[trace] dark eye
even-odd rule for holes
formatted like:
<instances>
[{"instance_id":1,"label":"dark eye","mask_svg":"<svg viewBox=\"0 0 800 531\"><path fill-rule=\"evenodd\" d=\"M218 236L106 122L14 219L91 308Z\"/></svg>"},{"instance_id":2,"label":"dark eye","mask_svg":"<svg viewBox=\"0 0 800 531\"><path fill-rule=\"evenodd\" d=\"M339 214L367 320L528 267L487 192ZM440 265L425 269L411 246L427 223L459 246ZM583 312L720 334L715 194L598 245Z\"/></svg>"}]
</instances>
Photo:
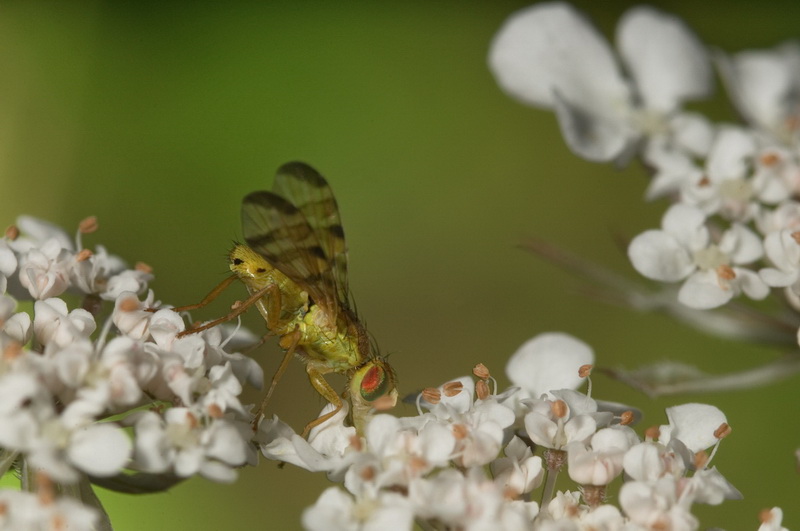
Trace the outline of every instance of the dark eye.
<instances>
[{"instance_id":1,"label":"dark eye","mask_svg":"<svg viewBox=\"0 0 800 531\"><path fill-rule=\"evenodd\" d=\"M243 262L243 260L239 258L234 258L232 262L235 265L241 265Z\"/></svg>"},{"instance_id":2,"label":"dark eye","mask_svg":"<svg viewBox=\"0 0 800 531\"><path fill-rule=\"evenodd\" d=\"M266 269L265 268L259 268L256 270L258 273L262 273L266 272Z\"/></svg>"}]
</instances>

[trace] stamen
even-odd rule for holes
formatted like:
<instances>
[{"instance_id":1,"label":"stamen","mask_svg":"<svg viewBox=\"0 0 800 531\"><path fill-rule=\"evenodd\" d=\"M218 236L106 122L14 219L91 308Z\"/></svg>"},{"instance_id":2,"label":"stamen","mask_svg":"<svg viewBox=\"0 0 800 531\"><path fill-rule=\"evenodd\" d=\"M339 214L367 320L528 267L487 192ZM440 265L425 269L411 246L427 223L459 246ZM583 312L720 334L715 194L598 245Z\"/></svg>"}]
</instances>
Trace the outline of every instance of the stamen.
<instances>
[{"instance_id":1,"label":"stamen","mask_svg":"<svg viewBox=\"0 0 800 531\"><path fill-rule=\"evenodd\" d=\"M89 216L81 221L79 224L79 232L83 234L87 234L95 232L99 228L98 221L96 216Z\"/></svg>"},{"instance_id":2,"label":"stamen","mask_svg":"<svg viewBox=\"0 0 800 531\"><path fill-rule=\"evenodd\" d=\"M488 385L485 380L479 380L476 384L475 389L477 398L482 400L486 399L490 394Z\"/></svg>"},{"instance_id":3,"label":"stamen","mask_svg":"<svg viewBox=\"0 0 800 531\"><path fill-rule=\"evenodd\" d=\"M37 495L39 500L42 505L50 505L54 503L55 499L55 490L53 481L47 474L39 470L36 474Z\"/></svg>"},{"instance_id":4,"label":"stamen","mask_svg":"<svg viewBox=\"0 0 800 531\"><path fill-rule=\"evenodd\" d=\"M487 367L482 363L478 363L473 369L473 374L477 377L484 380L490 378L490 373Z\"/></svg>"},{"instance_id":5,"label":"stamen","mask_svg":"<svg viewBox=\"0 0 800 531\"><path fill-rule=\"evenodd\" d=\"M701 450L694 454L693 462L696 470L703 470L710 459L709 456L706 452Z\"/></svg>"},{"instance_id":6,"label":"stamen","mask_svg":"<svg viewBox=\"0 0 800 531\"><path fill-rule=\"evenodd\" d=\"M457 381L455 382L448 382L442 386L443 392L447 397L452 397L457 395L461 392L463 388L463 384Z\"/></svg>"},{"instance_id":7,"label":"stamen","mask_svg":"<svg viewBox=\"0 0 800 531\"><path fill-rule=\"evenodd\" d=\"M551 403L551 411L556 418L565 418L568 414L569 410L568 405L564 401L559 399Z\"/></svg>"},{"instance_id":8,"label":"stamen","mask_svg":"<svg viewBox=\"0 0 800 531\"><path fill-rule=\"evenodd\" d=\"M75 258L77 262L81 262L89 259L93 254L91 250L83 248L81 251L76 254Z\"/></svg>"},{"instance_id":9,"label":"stamen","mask_svg":"<svg viewBox=\"0 0 800 531\"><path fill-rule=\"evenodd\" d=\"M148 264L140 261L135 263L134 269L141 272L148 273L148 274L153 272L153 271L152 267Z\"/></svg>"},{"instance_id":10,"label":"stamen","mask_svg":"<svg viewBox=\"0 0 800 531\"><path fill-rule=\"evenodd\" d=\"M463 440L468 436L469 430L465 425L457 423L452 425L452 430L454 437L458 440Z\"/></svg>"},{"instance_id":11,"label":"stamen","mask_svg":"<svg viewBox=\"0 0 800 531\"><path fill-rule=\"evenodd\" d=\"M716 272L719 278L719 279L723 280L728 281L732 280L736 278L736 274L734 270L730 266L726 265L721 265L716 268Z\"/></svg>"},{"instance_id":12,"label":"stamen","mask_svg":"<svg viewBox=\"0 0 800 531\"><path fill-rule=\"evenodd\" d=\"M424 400L433 405L435 405L439 403L441 399L441 392L436 388L430 387L423 389L420 395Z\"/></svg>"},{"instance_id":13,"label":"stamen","mask_svg":"<svg viewBox=\"0 0 800 531\"><path fill-rule=\"evenodd\" d=\"M21 343L14 341L10 341L6 346L3 351L2 357L4 361L12 361L20 357L23 351L23 346Z\"/></svg>"},{"instance_id":14,"label":"stamen","mask_svg":"<svg viewBox=\"0 0 800 531\"><path fill-rule=\"evenodd\" d=\"M132 312L138 310L140 304L139 300L135 297L131 296L126 298L121 302L119 307L121 311L126 312Z\"/></svg>"},{"instance_id":15,"label":"stamen","mask_svg":"<svg viewBox=\"0 0 800 531\"><path fill-rule=\"evenodd\" d=\"M660 436L660 430L658 426L651 426L645 430L645 440L649 442L658 440Z\"/></svg>"},{"instance_id":16,"label":"stamen","mask_svg":"<svg viewBox=\"0 0 800 531\"><path fill-rule=\"evenodd\" d=\"M15 225L11 225L5 229L5 236L8 240L12 241L16 240L19 236L20 232L17 226Z\"/></svg>"},{"instance_id":17,"label":"stamen","mask_svg":"<svg viewBox=\"0 0 800 531\"><path fill-rule=\"evenodd\" d=\"M727 423L722 423L717 429L714 433L715 438L720 439L727 437L731 433L732 429Z\"/></svg>"},{"instance_id":18,"label":"stamen","mask_svg":"<svg viewBox=\"0 0 800 531\"><path fill-rule=\"evenodd\" d=\"M779 163L781 159L780 155L775 152L772 151L761 154L759 158L759 162L764 166L770 167L775 165Z\"/></svg>"},{"instance_id":19,"label":"stamen","mask_svg":"<svg viewBox=\"0 0 800 531\"><path fill-rule=\"evenodd\" d=\"M630 410L623 412L620 416L620 424L623 425L628 425L632 424L635 419L635 414L631 411Z\"/></svg>"}]
</instances>

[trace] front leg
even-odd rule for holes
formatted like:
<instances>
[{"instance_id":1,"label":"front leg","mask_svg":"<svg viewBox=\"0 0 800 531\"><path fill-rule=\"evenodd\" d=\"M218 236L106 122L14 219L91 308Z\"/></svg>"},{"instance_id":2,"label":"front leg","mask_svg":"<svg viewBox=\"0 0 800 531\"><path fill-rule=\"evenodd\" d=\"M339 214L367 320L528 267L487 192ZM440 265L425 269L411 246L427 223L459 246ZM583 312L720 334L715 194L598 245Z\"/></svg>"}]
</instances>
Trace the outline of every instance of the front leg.
<instances>
[{"instance_id":1,"label":"front leg","mask_svg":"<svg viewBox=\"0 0 800 531\"><path fill-rule=\"evenodd\" d=\"M317 391L321 395L330 403L334 405L335 409L317 418L309 423L303 430L302 437L306 438L311 429L323 423L333 417L342 409L343 405L342 399L325 379L323 373L312 366L312 364L308 364L306 368L311 384Z\"/></svg>"}]
</instances>

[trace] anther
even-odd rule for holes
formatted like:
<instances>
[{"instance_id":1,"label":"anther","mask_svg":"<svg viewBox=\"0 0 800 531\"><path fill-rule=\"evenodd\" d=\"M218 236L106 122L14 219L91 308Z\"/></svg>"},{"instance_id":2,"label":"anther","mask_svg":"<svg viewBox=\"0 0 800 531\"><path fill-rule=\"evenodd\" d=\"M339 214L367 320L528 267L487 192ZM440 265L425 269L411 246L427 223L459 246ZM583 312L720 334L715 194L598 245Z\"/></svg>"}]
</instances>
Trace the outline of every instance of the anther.
<instances>
[{"instance_id":1,"label":"anther","mask_svg":"<svg viewBox=\"0 0 800 531\"><path fill-rule=\"evenodd\" d=\"M726 281L732 280L736 278L736 273L730 266L722 264L716 268L716 272L719 278L723 280L728 280Z\"/></svg>"},{"instance_id":2,"label":"anther","mask_svg":"<svg viewBox=\"0 0 800 531\"><path fill-rule=\"evenodd\" d=\"M490 396L490 392L489 387L485 380L479 380L475 386L476 395L479 399L483 400Z\"/></svg>"},{"instance_id":3,"label":"anther","mask_svg":"<svg viewBox=\"0 0 800 531\"><path fill-rule=\"evenodd\" d=\"M484 380L490 378L490 373L487 367L482 363L478 363L473 369L473 374L477 377Z\"/></svg>"},{"instance_id":4,"label":"anther","mask_svg":"<svg viewBox=\"0 0 800 531\"><path fill-rule=\"evenodd\" d=\"M759 158L759 160L762 165L767 167L776 165L780 161L780 157L778 153L774 152L767 152L762 154Z\"/></svg>"},{"instance_id":5,"label":"anther","mask_svg":"<svg viewBox=\"0 0 800 531\"><path fill-rule=\"evenodd\" d=\"M452 397L457 395L461 392L463 388L463 383L456 381L452 382L449 382L443 385L442 388L444 395L448 397Z\"/></svg>"},{"instance_id":6,"label":"anther","mask_svg":"<svg viewBox=\"0 0 800 531\"><path fill-rule=\"evenodd\" d=\"M462 424L452 424L452 430L453 434L456 440L462 440L466 438L469 432L468 428Z\"/></svg>"},{"instance_id":7,"label":"anther","mask_svg":"<svg viewBox=\"0 0 800 531\"><path fill-rule=\"evenodd\" d=\"M565 401L559 399L551 403L551 411L556 418L563 418L567 416L569 409Z\"/></svg>"},{"instance_id":8,"label":"anther","mask_svg":"<svg viewBox=\"0 0 800 531\"><path fill-rule=\"evenodd\" d=\"M81 251L76 254L75 258L77 262L81 262L89 259L93 254L91 250L87 249L82 249Z\"/></svg>"},{"instance_id":9,"label":"anther","mask_svg":"<svg viewBox=\"0 0 800 531\"><path fill-rule=\"evenodd\" d=\"M709 460L709 455L704 451L702 450L695 453L693 460L694 465L696 470L702 470L706 464Z\"/></svg>"},{"instance_id":10,"label":"anther","mask_svg":"<svg viewBox=\"0 0 800 531\"><path fill-rule=\"evenodd\" d=\"M147 273L152 273L153 271L152 267L148 264L140 261L135 263L134 269L137 271Z\"/></svg>"},{"instance_id":11,"label":"anther","mask_svg":"<svg viewBox=\"0 0 800 531\"><path fill-rule=\"evenodd\" d=\"M623 425L628 425L632 424L635 418L635 416L633 412L629 410L628 411L624 411L620 416L620 424Z\"/></svg>"},{"instance_id":12,"label":"anther","mask_svg":"<svg viewBox=\"0 0 800 531\"><path fill-rule=\"evenodd\" d=\"M130 312L138 310L140 305L139 300L135 297L127 297L120 302L119 309L124 312Z\"/></svg>"},{"instance_id":13,"label":"anther","mask_svg":"<svg viewBox=\"0 0 800 531\"><path fill-rule=\"evenodd\" d=\"M12 241L16 240L19 236L20 232L17 226L15 225L11 225L5 229L5 237L10 240Z\"/></svg>"},{"instance_id":14,"label":"anther","mask_svg":"<svg viewBox=\"0 0 800 531\"><path fill-rule=\"evenodd\" d=\"M716 439L722 439L726 437L731 433L732 429L727 423L723 423L715 430L714 435Z\"/></svg>"},{"instance_id":15,"label":"anther","mask_svg":"<svg viewBox=\"0 0 800 531\"><path fill-rule=\"evenodd\" d=\"M421 394L423 399L429 403L435 405L439 403L441 399L441 392L436 388L429 387L422 390Z\"/></svg>"},{"instance_id":16,"label":"anther","mask_svg":"<svg viewBox=\"0 0 800 531\"><path fill-rule=\"evenodd\" d=\"M89 216L81 221L79 224L79 231L83 234L87 234L95 232L99 228L98 222L96 216Z\"/></svg>"}]
</instances>

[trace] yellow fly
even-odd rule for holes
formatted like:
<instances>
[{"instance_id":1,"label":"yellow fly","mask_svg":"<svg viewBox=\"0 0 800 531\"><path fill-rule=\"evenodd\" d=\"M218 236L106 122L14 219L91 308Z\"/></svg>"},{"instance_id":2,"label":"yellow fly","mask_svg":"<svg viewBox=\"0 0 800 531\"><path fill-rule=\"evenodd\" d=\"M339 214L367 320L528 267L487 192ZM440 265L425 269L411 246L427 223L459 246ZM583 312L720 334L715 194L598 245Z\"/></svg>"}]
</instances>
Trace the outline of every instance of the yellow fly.
<instances>
[{"instance_id":1,"label":"yellow fly","mask_svg":"<svg viewBox=\"0 0 800 531\"><path fill-rule=\"evenodd\" d=\"M349 382L344 397L349 400L351 420L358 432L362 432L367 414L373 409L387 409L395 405L397 396L394 373L387 361L377 355L366 329L351 307L348 287L346 246L338 207L332 191L326 180L309 165L293 161L278 168L272 191L259 191L246 195L242 204L243 235L247 245L237 243L229 253L229 266L233 274L219 285L199 304L175 309L183 310L204 306L237 278L244 283L250 296L228 315L184 333L194 333L235 317L253 305L259 310L270 333L279 337L279 344L285 351L285 356L256 415L254 426L258 423L277 383L292 357L296 356L304 362L311 384L336 409L308 424L302 435L336 414L343 406L342 398L324 378L327 373L344 374Z\"/></svg>"}]
</instances>

